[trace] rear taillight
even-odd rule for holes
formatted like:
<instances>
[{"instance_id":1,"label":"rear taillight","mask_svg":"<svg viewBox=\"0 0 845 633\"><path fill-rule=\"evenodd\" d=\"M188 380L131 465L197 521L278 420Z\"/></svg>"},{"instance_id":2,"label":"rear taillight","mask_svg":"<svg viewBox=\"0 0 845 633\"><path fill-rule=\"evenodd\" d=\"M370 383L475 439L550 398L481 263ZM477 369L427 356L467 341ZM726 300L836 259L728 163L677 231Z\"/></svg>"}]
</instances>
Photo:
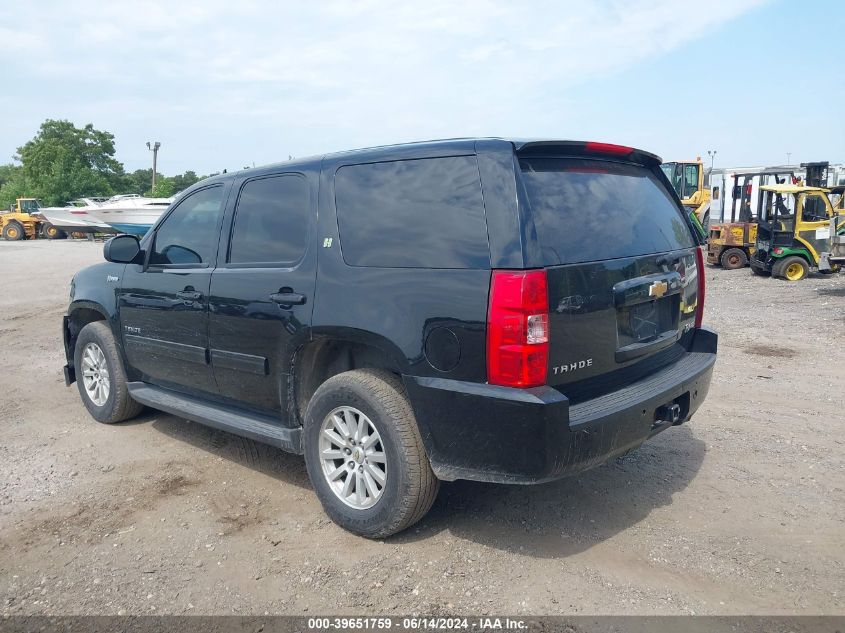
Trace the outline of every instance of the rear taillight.
<instances>
[{"instance_id":1,"label":"rear taillight","mask_svg":"<svg viewBox=\"0 0 845 633\"><path fill-rule=\"evenodd\" d=\"M488 383L516 387L530 387L546 384L549 345L548 298L547 276L545 270L517 271L493 270L491 278L487 330L487 357Z\"/></svg>"},{"instance_id":2,"label":"rear taillight","mask_svg":"<svg viewBox=\"0 0 845 633\"><path fill-rule=\"evenodd\" d=\"M705 278L704 255L704 246L699 246L696 250L697 284L697 300L695 316L695 328L701 328L704 313L705 295L706 285Z\"/></svg>"}]
</instances>

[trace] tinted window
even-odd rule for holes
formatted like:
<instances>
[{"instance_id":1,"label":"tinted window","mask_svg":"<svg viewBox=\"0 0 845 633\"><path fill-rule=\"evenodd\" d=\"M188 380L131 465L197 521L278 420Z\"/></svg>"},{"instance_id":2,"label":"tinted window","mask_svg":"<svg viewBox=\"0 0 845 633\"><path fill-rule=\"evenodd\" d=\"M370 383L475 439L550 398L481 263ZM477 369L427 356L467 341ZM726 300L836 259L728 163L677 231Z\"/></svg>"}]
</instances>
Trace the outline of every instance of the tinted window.
<instances>
[{"instance_id":1,"label":"tinted window","mask_svg":"<svg viewBox=\"0 0 845 633\"><path fill-rule=\"evenodd\" d=\"M236 211L229 258L231 263L259 262L292 264L299 260L305 250L307 234L309 209L307 179L298 175L284 175L250 181L242 188Z\"/></svg>"},{"instance_id":2,"label":"tinted window","mask_svg":"<svg viewBox=\"0 0 845 633\"><path fill-rule=\"evenodd\" d=\"M342 167L336 174L336 204L344 261L353 266L448 268L489 268L486 225L478 170L474 156L441 158L389 162Z\"/></svg>"},{"instance_id":3,"label":"tinted window","mask_svg":"<svg viewBox=\"0 0 845 633\"><path fill-rule=\"evenodd\" d=\"M563 264L634 256L691 247L694 243L690 229L669 195L650 171L639 166L582 159L524 158L519 161L546 264Z\"/></svg>"},{"instance_id":4,"label":"tinted window","mask_svg":"<svg viewBox=\"0 0 845 633\"><path fill-rule=\"evenodd\" d=\"M828 219L828 214L824 196L819 195L807 195L804 200L802 215L802 220L806 222L811 222L822 221Z\"/></svg>"},{"instance_id":5,"label":"tinted window","mask_svg":"<svg viewBox=\"0 0 845 633\"><path fill-rule=\"evenodd\" d=\"M156 232L154 249L150 256L150 264L208 264L213 262L217 248L222 211L222 200L223 188L218 186L199 191L185 198L164 221Z\"/></svg>"}]
</instances>

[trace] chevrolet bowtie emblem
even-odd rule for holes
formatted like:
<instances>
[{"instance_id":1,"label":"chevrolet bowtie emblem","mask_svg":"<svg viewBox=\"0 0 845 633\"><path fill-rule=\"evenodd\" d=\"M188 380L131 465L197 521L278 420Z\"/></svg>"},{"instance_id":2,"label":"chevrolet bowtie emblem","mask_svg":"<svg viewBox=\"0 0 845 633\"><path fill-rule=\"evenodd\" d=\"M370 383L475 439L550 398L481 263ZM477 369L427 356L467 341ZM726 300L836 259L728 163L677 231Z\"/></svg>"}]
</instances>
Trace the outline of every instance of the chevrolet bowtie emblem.
<instances>
[{"instance_id":1,"label":"chevrolet bowtie emblem","mask_svg":"<svg viewBox=\"0 0 845 633\"><path fill-rule=\"evenodd\" d=\"M649 296L651 297L658 298L663 297L668 290L668 283L661 281L655 281L649 288Z\"/></svg>"}]
</instances>

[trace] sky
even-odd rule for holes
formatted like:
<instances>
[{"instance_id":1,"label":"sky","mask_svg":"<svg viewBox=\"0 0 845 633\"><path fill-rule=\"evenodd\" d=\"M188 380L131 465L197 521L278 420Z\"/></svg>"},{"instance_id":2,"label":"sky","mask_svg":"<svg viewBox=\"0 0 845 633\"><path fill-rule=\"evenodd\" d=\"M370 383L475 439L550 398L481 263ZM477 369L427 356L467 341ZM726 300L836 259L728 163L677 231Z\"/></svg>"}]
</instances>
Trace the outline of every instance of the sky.
<instances>
[{"instance_id":1,"label":"sky","mask_svg":"<svg viewBox=\"0 0 845 633\"><path fill-rule=\"evenodd\" d=\"M467 0L271 2L232 0L124 2L91 0L23 2L0 0L0 64L6 88L0 96L0 162L8 162L46 118L68 119L79 126L89 123L116 136L117 157L129 171L152 164L146 141L160 141L159 171L170 176L190 169L202 174L334 151L407 141L468 136L492 136L597 140L637 146L672 160L691 159L716 149L715 166L765 165L817 160L845 163L845 54L837 36L845 31L845 12L836 0L709 0L705 2L622 0Z\"/></svg>"}]
</instances>

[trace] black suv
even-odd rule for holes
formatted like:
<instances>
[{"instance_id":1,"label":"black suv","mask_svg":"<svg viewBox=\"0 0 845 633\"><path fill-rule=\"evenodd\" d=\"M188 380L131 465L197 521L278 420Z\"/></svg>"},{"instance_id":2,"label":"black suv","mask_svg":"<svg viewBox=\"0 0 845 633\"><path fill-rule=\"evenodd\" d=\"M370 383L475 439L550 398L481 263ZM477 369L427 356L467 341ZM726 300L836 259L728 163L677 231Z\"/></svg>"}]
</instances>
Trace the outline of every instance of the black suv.
<instances>
[{"instance_id":1,"label":"black suv","mask_svg":"<svg viewBox=\"0 0 845 633\"><path fill-rule=\"evenodd\" d=\"M122 234L104 244L105 262L76 273L64 326L66 383L77 381L82 400L94 418L108 424L134 417L145 405L304 455L309 476L328 515L344 528L369 537L384 537L408 527L429 511L442 480L466 479L507 483L538 483L587 469L631 450L663 429L687 421L707 395L716 354L717 334L701 327L704 296L703 260L695 231L653 154L617 145L587 142L462 139L373 148L289 162L210 178L187 190L142 239Z\"/></svg>"}]
</instances>

